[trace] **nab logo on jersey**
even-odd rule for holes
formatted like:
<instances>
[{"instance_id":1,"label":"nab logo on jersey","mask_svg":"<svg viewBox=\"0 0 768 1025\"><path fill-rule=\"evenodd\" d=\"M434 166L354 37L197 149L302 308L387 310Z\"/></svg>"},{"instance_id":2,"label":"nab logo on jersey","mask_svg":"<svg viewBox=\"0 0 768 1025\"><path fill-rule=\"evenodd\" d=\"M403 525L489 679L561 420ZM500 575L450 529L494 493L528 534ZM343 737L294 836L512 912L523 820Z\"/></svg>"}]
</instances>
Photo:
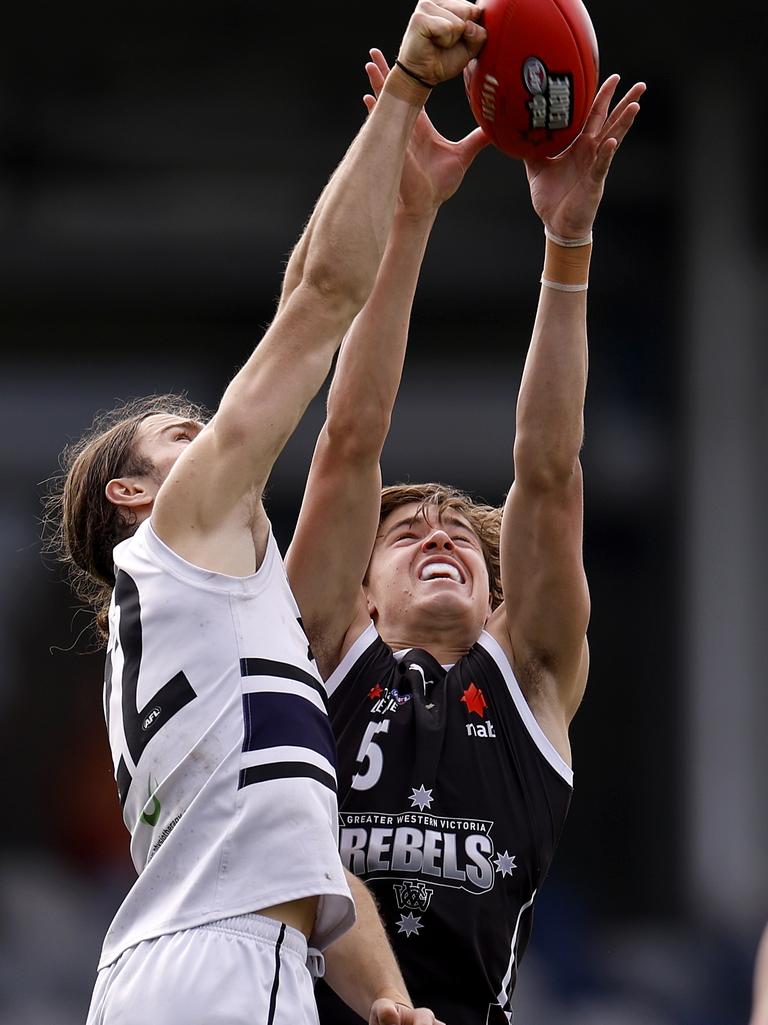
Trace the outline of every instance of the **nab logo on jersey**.
<instances>
[{"instance_id":1,"label":"nab logo on jersey","mask_svg":"<svg viewBox=\"0 0 768 1025\"><path fill-rule=\"evenodd\" d=\"M472 681L469 686L463 693L460 701L465 704L470 715L476 715L483 719L485 711L488 706L482 691ZM491 739L497 738L494 726L490 718L484 721L478 724L472 721L466 723L467 736Z\"/></svg>"},{"instance_id":2,"label":"nab logo on jersey","mask_svg":"<svg viewBox=\"0 0 768 1025\"><path fill-rule=\"evenodd\" d=\"M465 704L468 711L473 714L483 717L487 703L481 689L477 687L475 683L471 682L469 686L463 693L460 701Z\"/></svg>"},{"instance_id":3,"label":"nab logo on jersey","mask_svg":"<svg viewBox=\"0 0 768 1025\"><path fill-rule=\"evenodd\" d=\"M485 723L476 724L474 723L466 723L466 729L467 735L473 737L496 739L496 733L493 724L490 720L486 720Z\"/></svg>"}]
</instances>

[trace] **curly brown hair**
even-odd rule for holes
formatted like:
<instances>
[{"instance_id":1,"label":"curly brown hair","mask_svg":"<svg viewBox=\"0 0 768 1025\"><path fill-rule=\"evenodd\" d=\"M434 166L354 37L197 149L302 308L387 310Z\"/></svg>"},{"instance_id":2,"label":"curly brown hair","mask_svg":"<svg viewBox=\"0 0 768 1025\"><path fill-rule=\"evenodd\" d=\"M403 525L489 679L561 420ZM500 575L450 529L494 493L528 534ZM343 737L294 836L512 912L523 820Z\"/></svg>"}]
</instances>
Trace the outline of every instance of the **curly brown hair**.
<instances>
[{"instance_id":1,"label":"curly brown hair","mask_svg":"<svg viewBox=\"0 0 768 1025\"><path fill-rule=\"evenodd\" d=\"M95 611L95 624L100 639L108 637L107 618L112 589L115 582L112 553L116 544L133 534L137 526L136 517L112 504L105 495L106 484L115 477L151 475L155 469L152 463L137 452L135 442L138 427L147 417L163 412L189 419L204 420L209 416L202 407L189 401L185 394L168 393L123 401L113 409L97 413L91 425L78 441L67 445L60 455L59 464L62 472L50 480L48 493L44 497L43 531L45 550L63 564L71 586L76 596Z\"/></svg>"},{"instance_id":2,"label":"curly brown hair","mask_svg":"<svg viewBox=\"0 0 768 1025\"><path fill-rule=\"evenodd\" d=\"M402 483L383 487L381 495L380 525L393 511L401 506L415 502L419 504L415 516L423 514L427 506L435 506L439 515L449 511L464 515L479 539L488 572L492 609L497 608L503 600L499 551L502 508L479 502L466 492L452 486L431 482L418 484Z\"/></svg>"}]
</instances>

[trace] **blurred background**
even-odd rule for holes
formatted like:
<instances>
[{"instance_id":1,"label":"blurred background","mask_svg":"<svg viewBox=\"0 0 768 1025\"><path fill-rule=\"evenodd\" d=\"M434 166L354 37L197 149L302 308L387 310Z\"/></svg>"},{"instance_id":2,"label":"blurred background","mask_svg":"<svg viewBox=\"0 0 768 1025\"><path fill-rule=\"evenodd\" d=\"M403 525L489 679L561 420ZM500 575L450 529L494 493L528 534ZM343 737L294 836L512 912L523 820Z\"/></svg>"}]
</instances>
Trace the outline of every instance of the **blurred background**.
<instances>
[{"instance_id":1,"label":"blurred background","mask_svg":"<svg viewBox=\"0 0 768 1025\"><path fill-rule=\"evenodd\" d=\"M768 415L765 343L768 217L764 174L766 19L763 4L736 0L711 20L689 3L626 5L594 0L588 4L600 43L602 72L649 83L641 114L614 165L596 227L589 305L591 360L583 458L586 482L585 556L593 600L590 683L572 730L576 792L562 844L541 896L516 998L517 1025L747 1025L755 948L768 912L768 760L765 668ZM0 436L2 574L0 578L0 1025L78 1025L84 1021L103 933L134 876L117 802L101 710L102 657L91 648L88 624L40 545L41 500L63 447L117 400L173 388L211 407L271 321L285 263L321 189L364 117L365 59L373 44L395 56L411 3L334 7L133 0L130 4L13 5L0 40L0 317L2 325ZM515 398L537 299L544 237L530 206L522 165L488 148L437 222L415 305L408 362L384 461L384 481L440 479L500 503L510 483ZM279 460L266 498L282 550L290 538L324 405L321 392ZM429 111L443 133L455 138L474 127L459 79L434 92Z\"/></svg>"}]
</instances>

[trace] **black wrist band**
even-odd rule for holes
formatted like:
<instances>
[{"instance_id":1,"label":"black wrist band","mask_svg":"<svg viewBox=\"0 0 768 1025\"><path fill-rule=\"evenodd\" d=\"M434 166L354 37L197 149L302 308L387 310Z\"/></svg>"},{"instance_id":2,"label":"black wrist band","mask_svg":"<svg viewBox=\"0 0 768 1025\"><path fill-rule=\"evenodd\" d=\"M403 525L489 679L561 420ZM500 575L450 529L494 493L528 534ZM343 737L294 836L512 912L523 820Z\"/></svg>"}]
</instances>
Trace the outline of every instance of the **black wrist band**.
<instances>
[{"instance_id":1,"label":"black wrist band","mask_svg":"<svg viewBox=\"0 0 768 1025\"><path fill-rule=\"evenodd\" d=\"M409 69L396 58L395 65L401 70L410 77L426 88L430 89L434 88L434 84L426 81Z\"/></svg>"}]
</instances>

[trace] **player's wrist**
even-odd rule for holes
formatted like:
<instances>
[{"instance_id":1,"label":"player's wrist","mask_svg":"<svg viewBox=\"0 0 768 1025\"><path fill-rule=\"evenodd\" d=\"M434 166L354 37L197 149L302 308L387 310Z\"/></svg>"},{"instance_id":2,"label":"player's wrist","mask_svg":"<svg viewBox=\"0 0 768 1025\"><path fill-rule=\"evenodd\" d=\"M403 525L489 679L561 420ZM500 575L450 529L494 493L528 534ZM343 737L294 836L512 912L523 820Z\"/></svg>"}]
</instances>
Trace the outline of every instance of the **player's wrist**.
<instances>
[{"instance_id":1,"label":"player's wrist","mask_svg":"<svg viewBox=\"0 0 768 1025\"><path fill-rule=\"evenodd\" d=\"M414 106L421 107L425 104L431 92L432 86L417 77L414 77L403 69L403 65L396 63L390 70L384 82L383 91Z\"/></svg>"},{"instance_id":2,"label":"player's wrist","mask_svg":"<svg viewBox=\"0 0 768 1025\"><path fill-rule=\"evenodd\" d=\"M440 201L432 202L426 201L419 204L405 203L400 201L395 213L395 222L399 225L415 230L431 228L437 216L441 205Z\"/></svg>"},{"instance_id":3,"label":"player's wrist","mask_svg":"<svg viewBox=\"0 0 768 1025\"><path fill-rule=\"evenodd\" d=\"M592 229L587 234L563 236L554 232L544 224L544 229L545 237L550 241L563 248L580 248L591 244L593 240Z\"/></svg>"},{"instance_id":4,"label":"player's wrist","mask_svg":"<svg viewBox=\"0 0 768 1025\"><path fill-rule=\"evenodd\" d=\"M591 237L578 240L578 244L571 246L563 245L554 239L547 233L544 262L541 283L546 287L565 292L587 291L592 248Z\"/></svg>"},{"instance_id":5,"label":"player's wrist","mask_svg":"<svg viewBox=\"0 0 768 1025\"><path fill-rule=\"evenodd\" d=\"M402 1005L411 1008L415 1007L408 994L401 989L391 986L385 986L377 992L374 1003L379 1000L386 1000L398 1005Z\"/></svg>"}]
</instances>

